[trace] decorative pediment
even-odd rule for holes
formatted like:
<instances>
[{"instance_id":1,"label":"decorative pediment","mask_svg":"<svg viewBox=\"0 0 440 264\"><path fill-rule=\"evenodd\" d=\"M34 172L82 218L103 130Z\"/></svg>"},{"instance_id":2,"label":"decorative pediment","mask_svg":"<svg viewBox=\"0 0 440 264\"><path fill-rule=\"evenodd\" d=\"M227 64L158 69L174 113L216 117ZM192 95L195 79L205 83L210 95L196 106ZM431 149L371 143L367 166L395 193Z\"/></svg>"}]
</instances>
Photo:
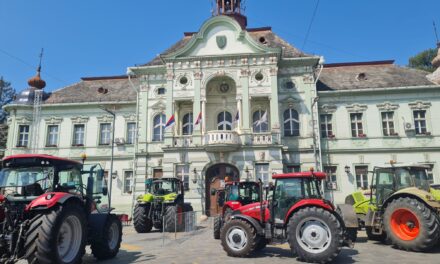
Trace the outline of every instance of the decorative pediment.
<instances>
[{"instance_id":1,"label":"decorative pediment","mask_svg":"<svg viewBox=\"0 0 440 264\"><path fill-rule=\"evenodd\" d=\"M45 118L46 125L47 124L60 124L63 120L63 118L61 117L57 117L53 116L51 117Z\"/></svg>"},{"instance_id":2,"label":"decorative pediment","mask_svg":"<svg viewBox=\"0 0 440 264\"><path fill-rule=\"evenodd\" d=\"M419 100L408 104L411 109L416 110L425 110L431 107L431 102L424 102Z\"/></svg>"},{"instance_id":3,"label":"decorative pediment","mask_svg":"<svg viewBox=\"0 0 440 264\"><path fill-rule=\"evenodd\" d=\"M293 107L301 102L301 100L296 98L290 97L289 97L285 99L283 103L288 105L289 108L293 108Z\"/></svg>"},{"instance_id":4,"label":"decorative pediment","mask_svg":"<svg viewBox=\"0 0 440 264\"><path fill-rule=\"evenodd\" d=\"M332 114L333 113L337 110L337 106L333 104L325 104L320 107L320 112L328 114Z\"/></svg>"},{"instance_id":5,"label":"decorative pediment","mask_svg":"<svg viewBox=\"0 0 440 264\"><path fill-rule=\"evenodd\" d=\"M363 112L367 110L368 106L365 104L356 104L358 103L355 104L347 105L346 108L349 113Z\"/></svg>"},{"instance_id":6,"label":"decorative pediment","mask_svg":"<svg viewBox=\"0 0 440 264\"><path fill-rule=\"evenodd\" d=\"M394 104L390 102L385 102L381 104L377 104L378 109L381 111L394 111L398 109L399 107L399 105L398 104Z\"/></svg>"},{"instance_id":7,"label":"decorative pediment","mask_svg":"<svg viewBox=\"0 0 440 264\"><path fill-rule=\"evenodd\" d=\"M18 116L20 117L16 117L16 123L19 124L28 124L32 123L32 119L30 117L26 116Z\"/></svg>"},{"instance_id":8,"label":"decorative pediment","mask_svg":"<svg viewBox=\"0 0 440 264\"><path fill-rule=\"evenodd\" d=\"M103 123L108 123L113 121L113 116L111 115L101 115L103 116L98 116L97 118L98 122Z\"/></svg>"},{"instance_id":9,"label":"decorative pediment","mask_svg":"<svg viewBox=\"0 0 440 264\"><path fill-rule=\"evenodd\" d=\"M138 121L136 119L136 115L134 114L127 114L123 116L126 121L129 122L134 122Z\"/></svg>"},{"instance_id":10,"label":"decorative pediment","mask_svg":"<svg viewBox=\"0 0 440 264\"><path fill-rule=\"evenodd\" d=\"M85 116L74 116L76 117L71 117L71 119L72 123L77 124L87 123L89 119L89 117Z\"/></svg>"},{"instance_id":11,"label":"decorative pediment","mask_svg":"<svg viewBox=\"0 0 440 264\"><path fill-rule=\"evenodd\" d=\"M159 101L153 105L152 106L151 108L155 110L157 110L164 111L166 108L166 106L164 102L163 101Z\"/></svg>"}]
</instances>

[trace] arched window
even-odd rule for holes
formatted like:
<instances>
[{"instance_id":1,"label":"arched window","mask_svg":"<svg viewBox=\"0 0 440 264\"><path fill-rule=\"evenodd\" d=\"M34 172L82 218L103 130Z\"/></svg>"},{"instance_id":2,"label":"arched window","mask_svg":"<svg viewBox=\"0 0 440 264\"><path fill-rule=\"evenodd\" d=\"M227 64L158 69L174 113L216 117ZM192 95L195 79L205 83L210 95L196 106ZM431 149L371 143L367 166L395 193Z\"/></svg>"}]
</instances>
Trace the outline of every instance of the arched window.
<instances>
[{"instance_id":1,"label":"arched window","mask_svg":"<svg viewBox=\"0 0 440 264\"><path fill-rule=\"evenodd\" d=\"M166 122L166 118L165 114L159 114L155 116L153 122L153 141L163 141L164 137L164 133Z\"/></svg>"},{"instance_id":2,"label":"arched window","mask_svg":"<svg viewBox=\"0 0 440 264\"><path fill-rule=\"evenodd\" d=\"M294 109L287 109L284 113L284 136L299 136L299 131L300 125L299 120L299 116L298 112Z\"/></svg>"},{"instance_id":3,"label":"arched window","mask_svg":"<svg viewBox=\"0 0 440 264\"><path fill-rule=\"evenodd\" d=\"M232 130L232 117L231 113L227 112L228 111L224 111L218 114L218 130Z\"/></svg>"},{"instance_id":4,"label":"arched window","mask_svg":"<svg viewBox=\"0 0 440 264\"><path fill-rule=\"evenodd\" d=\"M191 112L186 114L183 117L182 134L185 135L192 135L193 131L193 113Z\"/></svg>"},{"instance_id":5,"label":"arched window","mask_svg":"<svg viewBox=\"0 0 440 264\"><path fill-rule=\"evenodd\" d=\"M268 132L268 122L267 111L259 110L253 113L253 132L256 133L261 133Z\"/></svg>"}]
</instances>

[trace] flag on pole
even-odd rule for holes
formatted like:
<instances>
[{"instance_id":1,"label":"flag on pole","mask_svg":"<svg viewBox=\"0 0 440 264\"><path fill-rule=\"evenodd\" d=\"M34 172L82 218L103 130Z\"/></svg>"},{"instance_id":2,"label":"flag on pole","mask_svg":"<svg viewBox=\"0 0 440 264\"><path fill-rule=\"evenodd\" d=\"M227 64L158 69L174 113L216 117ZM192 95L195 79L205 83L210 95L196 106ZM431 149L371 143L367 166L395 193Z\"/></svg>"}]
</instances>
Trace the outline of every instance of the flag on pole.
<instances>
[{"instance_id":1,"label":"flag on pole","mask_svg":"<svg viewBox=\"0 0 440 264\"><path fill-rule=\"evenodd\" d=\"M167 122L165 126L165 130L166 129L175 125L175 118L173 114Z\"/></svg>"},{"instance_id":2,"label":"flag on pole","mask_svg":"<svg viewBox=\"0 0 440 264\"><path fill-rule=\"evenodd\" d=\"M202 120L202 115L201 111L198 115L195 123L194 126L196 126L200 124Z\"/></svg>"},{"instance_id":3,"label":"flag on pole","mask_svg":"<svg viewBox=\"0 0 440 264\"><path fill-rule=\"evenodd\" d=\"M265 111L265 112L261 117L260 119L255 122L255 125L258 126L264 123L267 123L267 111Z\"/></svg>"}]
</instances>

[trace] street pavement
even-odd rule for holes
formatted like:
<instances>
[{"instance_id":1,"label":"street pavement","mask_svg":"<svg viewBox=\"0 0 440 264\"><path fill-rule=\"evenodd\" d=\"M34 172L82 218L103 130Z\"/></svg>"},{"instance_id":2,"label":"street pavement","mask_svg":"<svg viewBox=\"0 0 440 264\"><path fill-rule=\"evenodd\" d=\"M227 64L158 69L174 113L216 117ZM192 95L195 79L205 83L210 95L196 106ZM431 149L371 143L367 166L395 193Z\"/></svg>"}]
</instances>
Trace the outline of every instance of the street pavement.
<instances>
[{"instance_id":1,"label":"street pavement","mask_svg":"<svg viewBox=\"0 0 440 264\"><path fill-rule=\"evenodd\" d=\"M94 263L111 264L133 263L162 264L175 264L186 263L190 264L219 263L225 264L230 263L238 264L245 263L267 264L290 263L304 263L297 260L293 257L287 244L275 245L270 245L262 251L248 258L236 258L228 257L221 247L219 240L214 240L212 236L211 224L207 222L200 227L198 231L191 233L164 234L157 232L145 234L137 234L131 226L124 227L124 234L123 241L120 252L116 258L111 260L98 262L89 253L83 258L84 263L90 264ZM382 244L377 242L367 241L365 232L361 231L357 242L354 249L344 248L333 263L372 263L376 264L383 263L394 263L398 264L413 263L421 263L425 264L436 263L440 263L440 246L431 252L427 253L422 253L408 252L395 249L391 246Z\"/></svg>"}]
</instances>

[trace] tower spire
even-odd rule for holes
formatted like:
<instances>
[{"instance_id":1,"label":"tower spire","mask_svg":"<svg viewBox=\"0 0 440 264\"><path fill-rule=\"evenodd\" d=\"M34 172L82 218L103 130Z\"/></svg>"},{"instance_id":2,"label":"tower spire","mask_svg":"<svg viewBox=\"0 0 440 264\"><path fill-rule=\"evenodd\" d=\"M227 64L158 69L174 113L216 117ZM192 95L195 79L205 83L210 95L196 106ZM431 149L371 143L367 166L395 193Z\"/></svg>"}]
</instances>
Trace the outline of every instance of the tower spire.
<instances>
[{"instance_id":1,"label":"tower spire","mask_svg":"<svg viewBox=\"0 0 440 264\"><path fill-rule=\"evenodd\" d=\"M233 18L240 24L243 29L245 29L247 25L247 20L246 16L243 15L244 11L244 0L215 0L216 2L216 6L215 15L218 16L224 15L229 16Z\"/></svg>"}]
</instances>

